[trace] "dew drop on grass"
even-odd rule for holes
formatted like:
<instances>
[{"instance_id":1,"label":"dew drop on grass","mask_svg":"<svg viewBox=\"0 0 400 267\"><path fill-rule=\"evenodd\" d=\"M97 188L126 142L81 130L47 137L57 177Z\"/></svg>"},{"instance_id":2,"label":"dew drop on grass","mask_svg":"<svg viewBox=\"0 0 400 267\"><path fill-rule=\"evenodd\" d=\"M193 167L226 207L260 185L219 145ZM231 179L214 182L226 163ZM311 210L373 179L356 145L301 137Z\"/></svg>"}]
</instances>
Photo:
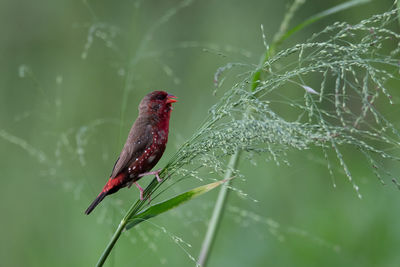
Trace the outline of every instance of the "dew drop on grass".
<instances>
[{"instance_id":1,"label":"dew drop on grass","mask_svg":"<svg viewBox=\"0 0 400 267\"><path fill-rule=\"evenodd\" d=\"M56 78L56 83L57 85L61 85L63 82L63 76L61 75L57 75Z\"/></svg>"},{"instance_id":2,"label":"dew drop on grass","mask_svg":"<svg viewBox=\"0 0 400 267\"><path fill-rule=\"evenodd\" d=\"M20 78L25 78L26 75L29 70L29 67L27 65L23 64L19 66L18 70L18 74Z\"/></svg>"}]
</instances>

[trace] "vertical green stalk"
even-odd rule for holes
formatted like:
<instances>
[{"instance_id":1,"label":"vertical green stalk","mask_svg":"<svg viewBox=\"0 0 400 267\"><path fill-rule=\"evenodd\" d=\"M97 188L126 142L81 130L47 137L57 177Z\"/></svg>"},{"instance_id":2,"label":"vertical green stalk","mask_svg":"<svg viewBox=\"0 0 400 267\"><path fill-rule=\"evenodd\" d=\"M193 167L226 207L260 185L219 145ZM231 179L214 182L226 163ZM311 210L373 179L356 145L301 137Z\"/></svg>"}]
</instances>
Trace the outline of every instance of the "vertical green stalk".
<instances>
[{"instance_id":1,"label":"vertical green stalk","mask_svg":"<svg viewBox=\"0 0 400 267\"><path fill-rule=\"evenodd\" d=\"M398 20L400 26L400 1L399 0L395 1L397 2L397 6Z\"/></svg>"},{"instance_id":2,"label":"vertical green stalk","mask_svg":"<svg viewBox=\"0 0 400 267\"><path fill-rule=\"evenodd\" d=\"M110 241L105 250L102 254L99 260L96 265L96 267L102 267L111 251L121 234L125 226L126 226L127 220L124 218L120 223L116 231L113 235Z\"/></svg>"},{"instance_id":3,"label":"vertical green stalk","mask_svg":"<svg viewBox=\"0 0 400 267\"><path fill-rule=\"evenodd\" d=\"M137 210L140 202L135 202L131 207L118 226L117 230L116 230L106 248L99 259L96 265L96 267L102 267L105 262L107 258L112 250L114 246L128 222L130 218Z\"/></svg>"},{"instance_id":4,"label":"vertical green stalk","mask_svg":"<svg viewBox=\"0 0 400 267\"><path fill-rule=\"evenodd\" d=\"M229 192L229 186L231 181L229 180L223 184L218 195L218 198L215 205L208 227L206 235L204 239L198 261L197 263L201 266L205 266L208 259L209 254L215 239L217 229L220 223L223 212L222 212L226 203L226 199ZM231 178L233 173L237 166L240 155L240 151L236 149L236 151L231 157L227 169L225 173L224 179L228 179Z\"/></svg>"},{"instance_id":5,"label":"vertical green stalk","mask_svg":"<svg viewBox=\"0 0 400 267\"><path fill-rule=\"evenodd\" d=\"M121 235L122 232L133 215L137 213L142 206L147 200L146 196L145 199L140 201L139 200L131 205L131 206L126 214L120 222L116 230L108 244L106 248L100 257L96 265L96 267L100 267L104 265L105 262L117 241ZM158 184L153 178L153 180L145 190L144 192L145 196L154 189L154 187Z\"/></svg>"},{"instance_id":6,"label":"vertical green stalk","mask_svg":"<svg viewBox=\"0 0 400 267\"><path fill-rule=\"evenodd\" d=\"M197 264L204 267L206 266L210 251L214 242L216 236L216 232L219 226L220 222L227 199L229 188L231 181L229 181L223 184L219 192L218 196L207 230L205 237L203 241ZM251 90L253 91L257 88L261 76L262 68L263 64L269 59L272 45L266 52L266 53L260 62L259 66L257 70L254 74L251 86ZM240 157L241 151L238 149L231 157L226 170L225 174L224 179L230 178L237 166ZM249 110L247 110L243 117L247 117Z\"/></svg>"}]
</instances>

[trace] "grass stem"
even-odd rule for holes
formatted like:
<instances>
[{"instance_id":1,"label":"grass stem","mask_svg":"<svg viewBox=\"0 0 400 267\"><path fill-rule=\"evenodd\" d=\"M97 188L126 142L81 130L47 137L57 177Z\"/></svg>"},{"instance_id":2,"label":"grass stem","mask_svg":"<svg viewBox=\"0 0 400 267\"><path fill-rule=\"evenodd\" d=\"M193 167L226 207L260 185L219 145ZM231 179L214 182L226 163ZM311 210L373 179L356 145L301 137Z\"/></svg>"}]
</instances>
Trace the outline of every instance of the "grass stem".
<instances>
[{"instance_id":1,"label":"grass stem","mask_svg":"<svg viewBox=\"0 0 400 267\"><path fill-rule=\"evenodd\" d=\"M124 218L120 223L118 226L117 230L116 230L106 248L99 259L96 265L96 267L102 267L105 262L114 246L121 234L127 223L127 220Z\"/></svg>"},{"instance_id":2,"label":"grass stem","mask_svg":"<svg viewBox=\"0 0 400 267\"><path fill-rule=\"evenodd\" d=\"M197 263L201 266L206 266L210 251L216 237L216 232L219 226L229 191L229 186L232 181L228 180L227 182L223 184L219 192L218 196L208 227L206 235L204 239ZM240 151L238 149L231 157L225 173L224 179L229 179L233 173L237 166L239 159L240 155Z\"/></svg>"}]
</instances>

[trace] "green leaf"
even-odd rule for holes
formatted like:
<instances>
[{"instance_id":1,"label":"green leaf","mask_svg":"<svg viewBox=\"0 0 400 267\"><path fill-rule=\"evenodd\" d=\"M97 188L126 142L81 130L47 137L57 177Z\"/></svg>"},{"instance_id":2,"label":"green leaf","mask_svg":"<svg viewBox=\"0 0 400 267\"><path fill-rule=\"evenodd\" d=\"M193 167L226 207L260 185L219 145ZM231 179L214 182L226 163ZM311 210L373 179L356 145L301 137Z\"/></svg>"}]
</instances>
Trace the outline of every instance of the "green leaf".
<instances>
[{"instance_id":1,"label":"green leaf","mask_svg":"<svg viewBox=\"0 0 400 267\"><path fill-rule=\"evenodd\" d=\"M202 186L198 187L167 200L149 207L145 210L139 213L129 220L129 222L125 228L128 230L129 229L144 221L156 216L167 211L177 207L178 206L213 189L217 187L230 179L225 179L220 181L219 181Z\"/></svg>"},{"instance_id":2,"label":"green leaf","mask_svg":"<svg viewBox=\"0 0 400 267\"><path fill-rule=\"evenodd\" d=\"M338 5L326 10L316 14L312 16L306 20L289 30L283 35L277 43L279 43L278 44L286 39L296 32L311 24L316 22L321 19L328 16L339 12L350 8L358 5L367 3L371 1L372 0L353 0Z\"/></svg>"}]
</instances>

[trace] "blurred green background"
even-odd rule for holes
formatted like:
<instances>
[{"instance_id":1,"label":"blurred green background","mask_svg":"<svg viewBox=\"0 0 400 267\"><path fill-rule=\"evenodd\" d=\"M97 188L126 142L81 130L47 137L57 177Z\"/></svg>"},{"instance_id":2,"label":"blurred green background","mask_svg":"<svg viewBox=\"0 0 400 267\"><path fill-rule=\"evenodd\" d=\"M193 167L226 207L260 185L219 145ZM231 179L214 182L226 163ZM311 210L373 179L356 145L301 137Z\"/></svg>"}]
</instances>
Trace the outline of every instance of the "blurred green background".
<instances>
[{"instance_id":1,"label":"blurred green background","mask_svg":"<svg viewBox=\"0 0 400 267\"><path fill-rule=\"evenodd\" d=\"M262 23L269 42L277 30L288 6L288 1L91 1L20 1L2 0L0 4L0 147L2 172L0 206L2 216L0 232L1 240L0 257L2 266L94 266L125 211L138 196L137 189L124 190L106 199L89 217L82 214L105 183L137 112L138 101L150 90L163 89L179 97L172 115L168 149L158 166L162 166L184 141L190 137L206 116L207 111L220 95L213 96L213 77L217 68L229 62L257 63L264 50L260 28ZM247 181L237 180L235 186L247 194L248 199L232 192L208 266L399 266L400 262L400 193L390 180L383 187L362 158L352 157L351 151L343 156L351 161L351 168L364 198L360 201L342 173L336 175L337 188L333 188L327 168L316 151L290 154L292 166L278 166L260 157L256 168L243 158L239 165ZM216 190L122 235L106 266L195 266L191 256L196 259L217 192ZM287 41L286 46L304 41L310 35L337 20L344 20L353 23L390 8L393 1L386 0L373 2L325 19ZM301 8L291 25L341 2L310 0ZM171 194L199 184L188 180L171 190ZM398 115L388 116L398 126ZM396 173L397 166L386 167ZM145 185L150 179L144 178L140 184Z\"/></svg>"}]
</instances>

